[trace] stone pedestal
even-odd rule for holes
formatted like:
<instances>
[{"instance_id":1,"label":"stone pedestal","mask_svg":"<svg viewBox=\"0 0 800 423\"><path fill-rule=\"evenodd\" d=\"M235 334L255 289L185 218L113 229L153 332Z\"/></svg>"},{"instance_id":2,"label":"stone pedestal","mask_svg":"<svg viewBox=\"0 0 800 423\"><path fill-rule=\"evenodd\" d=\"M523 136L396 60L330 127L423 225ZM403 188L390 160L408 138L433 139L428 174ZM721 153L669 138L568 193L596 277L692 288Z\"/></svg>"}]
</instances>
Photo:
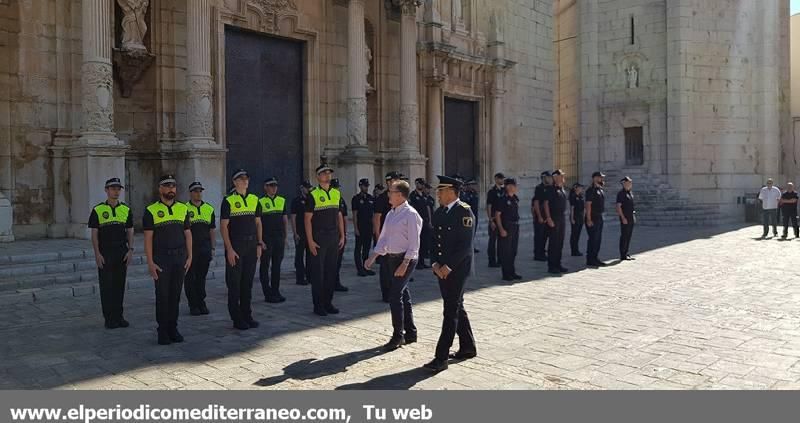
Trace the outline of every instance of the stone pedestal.
<instances>
[{"instance_id":1,"label":"stone pedestal","mask_svg":"<svg viewBox=\"0 0 800 423\"><path fill-rule=\"evenodd\" d=\"M0 192L0 242L10 242L14 241L14 237L12 229L13 221L13 208L11 202Z\"/></svg>"},{"instance_id":2,"label":"stone pedestal","mask_svg":"<svg viewBox=\"0 0 800 423\"><path fill-rule=\"evenodd\" d=\"M217 209L227 189L225 170L225 150L220 148L207 148L174 152L172 156L177 164L175 171L178 182L178 188L179 196L184 197L188 194L188 187L194 180L202 183L205 189L203 198Z\"/></svg>"},{"instance_id":3,"label":"stone pedestal","mask_svg":"<svg viewBox=\"0 0 800 423\"><path fill-rule=\"evenodd\" d=\"M348 146L348 148L338 156L336 162L335 177L339 179L342 188L343 198L349 203L349 199L358 192L358 181L363 178L368 178L372 186L376 185L375 174L375 164L376 156L369 151L365 146Z\"/></svg>"},{"instance_id":4,"label":"stone pedestal","mask_svg":"<svg viewBox=\"0 0 800 423\"><path fill-rule=\"evenodd\" d=\"M107 198L104 189L105 181L113 177L119 177L125 185L125 157L126 147L115 145L98 146L84 145L79 145L66 150L69 158L70 187L69 191L71 199L70 223L66 229L67 236L71 237L88 239L90 235L87 225L90 212L93 207ZM124 191L121 200L125 202Z\"/></svg>"},{"instance_id":5,"label":"stone pedestal","mask_svg":"<svg viewBox=\"0 0 800 423\"><path fill-rule=\"evenodd\" d=\"M420 177L425 178L427 177L426 166L427 159L423 156L417 153L401 152L400 153L393 155L389 163L391 169L400 172L409 177L409 181L412 186L415 179ZM436 185L433 181L431 185Z\"/></svg>"}]
</instances>

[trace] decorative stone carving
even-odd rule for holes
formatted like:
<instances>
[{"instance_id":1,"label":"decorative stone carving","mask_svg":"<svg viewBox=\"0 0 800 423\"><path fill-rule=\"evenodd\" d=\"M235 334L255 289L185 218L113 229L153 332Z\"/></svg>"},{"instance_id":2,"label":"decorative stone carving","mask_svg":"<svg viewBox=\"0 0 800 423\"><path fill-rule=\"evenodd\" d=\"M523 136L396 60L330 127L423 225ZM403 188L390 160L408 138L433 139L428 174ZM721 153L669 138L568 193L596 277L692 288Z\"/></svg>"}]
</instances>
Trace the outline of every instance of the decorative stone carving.
<instances>
[{"instance_id":1,"label":"decorative stone carving","mask_svg":"<svg viewBox=\"0 0 800 423\"><path fill-rule=\"evenodd\" d=\"M422 0L384 0L384 5L387 12L387 17L392 20L396 21L400 19L401 14L416 14L416 8L422 4Z\"/></svg>"},{"instance_id":2,"label":"decorative stone carving","mask_svg":"<svg viewBox=\"0 0 800 423\"><path fill-rule=\"evenodd\" d=\"M351 98L347 100L347 127L348 145L366 145L367 135L367 102L365 98Z\"/></svg>"},{"instance_id":3,"label":"decorative stone carving","mask_svg":"<svg viewBox=\"0 0 800 423\"><path fill-rule=\"evenodd\" d=\"M265 23L263 30L274 33L278 32L278 20L279 16L286 14L288 10L294 11L298 10L295 1L296 0L251 0L252 3L257 5L265 14L269 21Z\"/></svg>"},{"instance_id":4,"label":"decorative stone carving","mask_svg":"<svg viewBox=\"0 0 800 423\"><path fill-rule=\"evenodd\" d=\"M110 64L98 62L87 62L82 65L82 88L83 132L113 132L113 94L112 67Z\"/></svg>"},{"instance_id":5,"label":"decorative stone carving","mask_svg":"<svg viewBox=\"0 0 800 423\"><path fill-rule=\"evenodd\" d=\"M365 58L365 62L366 66L364 76L366 83L366 92L368 95L374 92L375 88L369 82L372 65L373 57L372 52L369 46L365 44L364 48Z\"/></svg>"},{"instance_id":6,"label":"decorative stone carving","mask_svg":"<svg viewBox=\"0 0 800 423\"><path fill-rule=\"evenodd\" d=\"M627 88L635 88L639 87L639 70L635 65L631 65L625 70L626 74Z\"/></svg>"},{"instance_id":7,"label":"decorative stone carving","mask_svg":"<svg viewBox=\"0 0 800 423\"><path fill-rule=\"evenodd\" d=\"M122 50L147 50L144 44L144 38L147 31L146 15L150 0L116 0L124 14L121 24L122 28L122 43L121 41Z\"/></svg>"},{"instance_id":8,"label":"decorative stone carving","mask_svg":"<svg viewBox=\"0 0 800 423\"><path fill-rule=\"evenodd\" d=\"M192 137L209 138L213 137L213 82L211 77L205 76L195 75L189 77L189 89L187 93L187 117L188 135Z\"/></svg>"},{"instance_id":9,"label":"decorative stone carving","mask_svg":"<svg viewBox=\"0 0 800 423\"><path fill-rule=\"evenodd\" d=\"M419 114L417 104L403 104L400 109L400 139L403 144L401 146L401 150L412 151L418 151L419 147L418 144Z\"/></svg>"},{"instance_id":10,"label":"decorative stone carving","mask_svg":"<svg viewBox=\"0 0 800 423\"><path fill-rule=\"evenodd\" d=\"M136 50L114 49L113 56L113 61L116 74L120 86L122 97L127 98L131 96L133 87L141 78L146 70L151 66L155 58L155 55L148 53L147 50Z\"/></svg>"}]
</instances>

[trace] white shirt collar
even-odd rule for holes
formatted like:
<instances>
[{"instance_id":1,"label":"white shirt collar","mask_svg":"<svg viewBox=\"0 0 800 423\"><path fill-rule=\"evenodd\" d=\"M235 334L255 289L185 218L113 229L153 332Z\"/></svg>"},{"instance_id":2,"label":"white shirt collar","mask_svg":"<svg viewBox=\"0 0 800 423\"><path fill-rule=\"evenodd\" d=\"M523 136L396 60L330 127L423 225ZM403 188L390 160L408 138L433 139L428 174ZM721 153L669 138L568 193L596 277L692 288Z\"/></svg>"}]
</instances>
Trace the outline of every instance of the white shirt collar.
<instances>
[{"instance_id":1,"label":"white shirt collar","mask_svg":"<svg viewBox=\"0 0 800 423\"><path fill-rule=\"evenodd\" d=\"M448 212L449 212L456 203L458 203L459 200L457 199L447 205L446 207Z\"/></svg>"},{"instance_id":2,"label":"white shirt collar","mask_svg":"<svg viewBox=\"0 0 800 423\"><path fill-rule=\"evenodd\" d=\"M392 210L399 210L410 206L407 200L403 203L397 206L392 208Z\"/></svg>"}]
</instances>

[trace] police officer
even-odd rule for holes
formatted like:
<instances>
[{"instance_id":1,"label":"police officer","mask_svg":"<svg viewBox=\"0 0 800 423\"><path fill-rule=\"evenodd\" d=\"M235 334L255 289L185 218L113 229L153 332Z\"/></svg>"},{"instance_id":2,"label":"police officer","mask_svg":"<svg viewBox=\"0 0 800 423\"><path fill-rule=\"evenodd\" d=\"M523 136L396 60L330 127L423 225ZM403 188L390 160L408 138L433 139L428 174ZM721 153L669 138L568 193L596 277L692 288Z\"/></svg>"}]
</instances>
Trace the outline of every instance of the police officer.
<instances>
[{"instance_id":1,"label":"police officer","mask_svg":"<svg viewBox=\"0 0 800 423\"><path fill-rule=\"evenodd\" d=\"M480 198L477 189L477 180L473 179L468 179L465 184L465 191L467 192L467 196L463 201L467 203L471 208L475 216L474 227L475 234L477 234L477 230L479 225L479 212L478 214ZM480 252L477 248L473 248L475 253L479 253Z\"/></svg>"},{"instance_id":2,"label":"police officer","mask_svg":"<svg viewBox=\"0 0 800 423\"><path fill-rule=\"evenodd\" d=\"M580 252L579 245L580 236L584 225L585 215L584 211L585 207L584 190L584 186L581 184L576 182L573 186L569 196L570 210L571 232L570 240L571 256L578 257L584 255Z\"/></svg>"},{"instance_id":3,"label":"police officer","mask_svg":"<svg viewBox=\"0 0 800 423\"><path fill-rule=\"evenodd\" d=\"M597 171L592 174L592 183L587 191L585 201L586 226L588 235L586 257L586 262L588 266L595 267L602 267L607 265L598 258L602 240L602 234L604 221L603 216L605 209L605 202L604 181L605 175L601 172Z\"/></svg>"},{"instance_id":4,"label":"police officer","mask_svg":"<svg viewBox=\"0 0 800 423\"><path fill-rule=\"evenodd\" d=\"M101 303L106 329L127 328L130 324L123 318L123 306L127 269L132 259L133 247L133 223L131 209L119 199L123 186L119 178L111 178L106 181L105 186L107 200L95 206L91 211L88 223L91 233L92 242L98 273Z\"/></svg>"},{"instance_id":5,"label":"police officer","mask_svg":"<svg viewBox=\"0 0 800 423\"><path fill-rule=\"evenodd\" d=\"M319 185L311 191L306 205L305 220L306 236L310 252L312 293L314 313L320 316L339 313L338 309L332 304L333 295L336 284L339 250L343 249L345 244L344 221L340 208L341 196L339 190L331 186L331 176L334 170L326 164L322 164L316 170Z\"/></svg>"},{"instance_id":6,"label":"police officer","mask_svg":"<svg viewBox=\"0 0 800 423\"><path fill-rule=\"evenodd\" d=\"M347 232L347 226L348 208L346 202L340 194L339 208L343 218L342 222L345 236L345 243L339 250L338 254L336 276L336 281L334 291L341 292L346 292L350 289L341 284L341 269L347 240L346 236ZM331 182L330 186L335 189L341 190L340 181L335 177Z\"/></svg>"},{"instance_id":7,"label":"police officer","mask_svg":"<svg viewBox=\"0 0 800 423\"><path fill-rule=\"evenodd\" d=\"M532 203L532 214L534 221L534 260L539 261L547 261L546 251L549 232L547 229L546 219L544 214L543 205L548 187L552 185L552 177L549 171L545 171L540 174L541 179L541 183L536 186Z\"/></svg>"},{"instance_id":8,"label":"police officer","mask_svg":"<svg viewBox=\"0 0 800 423\"><path fill-rule=\"evenodd\" d=\"M391 205L388 196L388 192L386 190L376 198L375 205L375 211L373 217L373 229L374 239L378 240L387 213L391 210ZM379 262L381 265L379 272L379 279L382 297L382 302L388 303L392 276L388 270L388 266L383 266L381 258ZM397 181L401 180L401 175L395 171L385 174L386 187L391 187Z\"/></svg>"},{"instance_id":9,"label":"police officer","mask_svg":"<svg viewBox=\"0 0 800 423\"><path fill-rule=\"evenodd\" d=\"M420 234L420 240L419 257L416 266L417 269L424 269L430 267L425 263L425 259L428 259L431 246L432 236L432 229L431 222L433 211L431 207L427 196L424 191L426 183L425 179L418 177L415 181L415 190L410 193L408 200L409 205L416 210L422 219L422 228Z\"/></svg>"},{"instance_id":10,"label":"police officer","mask_svg":"<svg viewBox=\"0 0 800 423\"><path fill-rule=\"evenodd\" d=\"M548 237L549 244L548 253L548 272L552 274L560 274L568 271L561 263L566 225L565 213L568 206L568 195L563 186L565 174L559 169L552 172L553 183L547 191L544 202L544 213L549 234Z\"/></svg>"},{"instance_id":11,"label":"police officer","mask_svg":"<svg viewBox=\"0 0 800 423\"><path fill-rule=\"evenodd\" d=\"M225 277L228 290L228 310L235 329L244 330L258 327L259 323L253 319L251 306L252 286L257 265L265 245L262 238L261 205L257 196L247 192L250 178L248 172L243 169L238 169L232 173L232 178L235 188L235 192L227 196L221 207L220 226L226 252L226 266Z\"/></svg>"},{"instance_id":12,"label":"police officer","mask_svg":"<svg viewBox=\"0 0 800 423\"><path fill-rule=\"evenodd\" d=\"M264 181L264 189L265 195L260 199L262 236L265 246L260 259L259 276L265 301L269 303L283 303L286 299L280 294L280 280L281 264L284 257L285 247L288 230L288 218L285 198L278 195L279 181L273 176Z\"/></svg>"},{"instance_id":13,"label":"police officer","mask_svg":"<svg viewBox=\"0 0 800 423\"><path fill-rule=\"evenodd\" d=\"M521 280L523 278L516 273L515 264L515 259L518 251L519 231L519 199L516 194L518 190L516 178L506 178L503 183L505 194L494 201L493 209L495 212L494 222L500 237L498 241L499 255L502 259L501 263L502 271L502 280L507 281Z\"/></svg>"},{"instance_id":14,"label":"police officer","mask_svg":"<svg viewBox=\"0 0 800 423\"><path fill-rule=\"evenodd\" d=\"M213 206L203 201L204 186L199 182L195 181L189 185L190 201L186 203L190 220L193 245L192 249L193 255L192 265L187 272L184 281L184 288L191 315L208 315L209 311L205 302L206 294L206 280L210 263L214 255L216 240L215 210Z\"/></svg>"},{"instance_id":15,"label":"police officer","mask_svg":"<svg viewBox=\"0 0 800 423\"><path fill-rule=\"evenodd\" d=\"M291 225L293 232L293 236L295 247L295 255L294 262L297 285L308 285L310 282L310 269L308 257L310 256L306 237L304 216L309 193L312 187L309 181L305 180L299 187L299 195L292 201L291 208Z\"/></svg>"},{"instance_id":16,"label":"police officer","mask_svg":"<svg viewBox=\"0 0 800 423\"><path fill-rule=\"evenodd\" d=\"M375 202L375 198L369 193L370 181L366 178L359 180L359 193L353 196L351 202L351 206L353 213L353 222L355 234L355 238L354 259L358 274L361 277L375 274L374 271L365 269L364 262L369 256L373 241L373 224L372 219L374 214Z\"/></svg>"},{"instance_id":17,"label":"police officer","mask_svg":"<svg viewBox=\"0 0 800 423\"><path fill-rule=\"evenodd\" d=\"M634 196L632 192L632 187L633 181L628 175L621 179L622 189L618 192L616 200L616 212L620 220L621 226L621 231L619 245L620 261L635 260L629 253L629 249L635 222L635 213Z\"/></svg>"},{"instance_id":18,"label":"police officer","mask_svg":"<svg viewBox=\"0 0 800 423\"><path fill-rule=\"evenodd\" d=\"M494 185L488 190L486 198L486 210L489 223L488 230L489 239L487 249L489 264L490 269L500 267L500 257L498 257L498 232L495 220L495 203L504 195L505 191L503 185L505 178L504 173L496 173L494 176Z\"/></svg>"},{"instance_id":19,"label":"police officer","mask_svg":"<svg viewBox=\"0 0 800 423\"><path fill-rule=\"evenodd\" d=\"M460 360L472 358L477 355L475 342L468 317L463 305L463 296L466 280L471 270L474 229L474 216L469 206L458 199L458 192L463 183L461 180L444 176L438 176L440 182L437 188L437 195L441 207L435 210L432 223L434 227L433 272L437 276L443 300L443 319L442 330L436 347L435 358L423 366L435 373L448 368L448 357ZM457 333L460 347L456 354L450 355L449 350Z\"/></svg>"},{"instance_id":20,"label":"police officer","mask_svg":"<svg viewBox=\"0 0 800 423\"><path fill-rule=\"evenodd\" d=\"M160 177L159 188L160 200L147 207L143 217L143 224L146 256L149 273L155 281L156 317L158 325L158 344L163 345L183 342L184 338L177 329L181 288L186 272L191 267L193 242L188 208L185 204L176 201L176 179L172 174Z\"/></svg>"}]
</instances>

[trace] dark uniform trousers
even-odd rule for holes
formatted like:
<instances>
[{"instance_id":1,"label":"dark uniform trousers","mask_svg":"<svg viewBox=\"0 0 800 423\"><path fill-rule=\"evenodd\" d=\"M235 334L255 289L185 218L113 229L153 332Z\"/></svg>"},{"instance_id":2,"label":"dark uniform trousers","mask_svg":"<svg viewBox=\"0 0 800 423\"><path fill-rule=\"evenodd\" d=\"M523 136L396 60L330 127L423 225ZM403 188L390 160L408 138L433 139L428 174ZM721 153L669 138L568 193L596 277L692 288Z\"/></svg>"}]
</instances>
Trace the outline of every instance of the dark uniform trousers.
<instances>
[{"instance_id":1,"label":"dark uniform trousers","mask_svg":"<svg viewBox=\"0 0 800 423\"><path fill-rule=\"evenodd\" d=\"M575 223L571 224L570 242L571 252L574 255L579 254L580 252L579 244L580 238L584 223L584 216L581 214L575 216Z\"/></svg>"},{"instance_id":2,"label":"dark uniform trousers","mask_svg":"<svg viewBox=\"0 0 800 423\"><path fill-rule=\"evenodd\" d=\"M447 279L438 279L440 290L443 300L443 319L442 330L437 344L435 356L437 360L447 360L449 356L449 351L453 343L456 333L459 337L460 351L475 351L475 341L467 314L463 306L463 297L466 279L471 269L471 257L467 257L457 268L452 270Z\"/></svg>"},{"instance_id":3,"label":"dark uniform trousers","mask_svg":"<svg viewBox=\"0 0 800 423\"><path fill-rule=\"evenodd\" d=\"M602 216L592 218L593 226L589 227L587 224L587 232L588 236L586 257L587 263L592 264L593 261L597 261L602 241L602 235L604 223Z\"/></svg>"},{"instance_id":4,"label":"dark uniform trousers","mask_svg":"<svg viewBox=\"0 0 800 423\"><path fill-rule=\"evenodd\" d=\"M566 221L563 216L558 216L552 220L555 226L551 227L547 224L549 246L548 244L548 266L551 270L560 268L562 260L564 240L565 240Z\"/></svg>"},{"instance_id":5,"label":"dark uniform trousers","mask_svg":"<svg viewBox=\"0 0 800 423\"><path fill-rule=\"evenodd\" d=\"M340 286L341 284L340 274L341 272L341 267L343 262L344 254L346 246L346 242L345 240L345 245L340 249L338 251L337 263L335 279L335 286ZM338 239L337 241L337 248L338 246Z\"/></svg>"},{"instance_id":6,"label":"dark uniform trousers","mask_svg":"<svg viewBox=\"0 0 800 423\"><path fill-rule=\"evenodd\" d=\"M363 272L365 270L364 265L365 260L368 258L372 245L373 232L371 225L366 227L359 226L359 232L361 235L355 237L354 259L356 267L359 272Z\"/></svg>"},{"instance_id":7,"label":"dark uniform trousers","mask_svg":"<svg viewBox=\"0 0 800 423\"><path fill-rule=\"evenodd\" d=\"M119 322L123 317L123 306L127 268L125 261L126 251L115 252L113 253L100 251L105 261L103 268L98 270L98 274L102 311L106 322Z\"/></svg>"},{"instance_id":8,"label":"dark uniform trousers","mask_svg":"<svg viewBox=\"0 0 800 423\"><path fill-rule=\"evenodd\" d=\"M154 256L153 261L163 270L158 273L158 278L155 282L156 312L156 319L159 331L168 331L176 329L179 312L179 306L185 274L184 266L187 258L185 249L168 250L165 254L158 254Z\"/></svg>"},{"instance_id":9,"label":"dark uniform trousers","mask_svg":"<svg viewBox=\"0 0 800 423\"><path fill-rule=\"evenodd\" d=\"M546 255L546 251L548 240L549 234L550 232L546 223L538 223L534 215L534 257L539 258L544 258Z\"/></svg>"},{"instance_id":10,"label":"dark uniform trousers","mask_svg":"<svg viewBox=\"0 0 800 423\"><path fill-rule=\"evenodd\" d=\"M235 266L231 266L226 262L226 270L225 277L228 290L228 308L230 316L233 322L248 322L252 320L252 310L251 305L253 280L258 262L257 249L259 245L254 235L252 239L240 240L231 240L232 247L239 256Z\"/></svg>"},{"instance_id":11,"label":"dark uniform trousers","mask_svg":"<svg viewBox=\"0 0 800 423\"><path fill-rule=\"evenodd\" d=\"M322 308L332 305L333 292L336 285L338 270L338 260L340 252L338 245L339 236L337 231L315 234L314 240L319 246L316 256L310 255L308 259L310 263L312 290L312 300L315 308Z\"/></svg>"},{"instance_id":12,"label":"dark uniform trousers","mask_svg":"<svg viewBox=\"0 0 800 423\"><path fill-rule=\"evenodd\" d=\"M503 222L503 226L507 233L507 237L499 237L498 244L499 256L502 258L500 262L503 278L512 278L516 276L515 259L518 251L519 233L519 222Z\"/></svg>"},{"instance_id":13,"label":"dark uniform trousers","mask_svg":"<svg viewBox=\"0 0 800 423\"><path fill-rule=\"evenodd\" d=\"M270 296L279 294L281 265L285 252L285 239L283 234L268 234L264 240L266 247L261 256L259 274L260 281L265 298Z\"/></svg>"},{"instance_id":14,"label":"dark uniform trousers","mask_svg":"<svg viewBox=\"0 0 800 423\"><path fill-rule=\"evenodd\" d=\"M621 223L621 232L620 236L619 245L620 258L624 258L628 256L630 244L634 228L634 223L633 218L627 218L629 223L627 225Z\"/></svg>"},{"instance_id":15,"label":"dark uniform trousers","mask_svg":"<svg viewBox=\"0 0 800 423\"><path fill-rule=\"evenodd\" d=\"M489 237L487 249L488 259L490 266L494 266L502 263L502 259L501 255L498 255L499 245L499 232L497 228L493 229L491 223L488 226L488 233Z\"/></svg>"},{"instance_id":16,"label":"dark uniform trousers","mask_svg":"<svg viewBox=\"0 0 800 423\"><path fill-rule=\"evenodd\" d=\"M423 223L420 234L420 243L419 256L422 262L423 261L430 258L430 254L431 246L433 240L433 236L432 229L430 225L430 221L423 221Z\"/></svg>"},{"instance_id":17,"label":"dark uniform trousers","mask_svg":"<svg viewBox=\"0 0 800 423\"><path fill-rule=\"evenodd\" d=\"M190 268L186 273L184 283L184 289L190 309L198 309L205 305L206 293L206 279L212 257L210 248L193 245L193 260Z\"/></svg>"},{"instance_id":18,"label":"dark uniform trousers","mask_svg":"<svg viewBox=\"0 0 800 423\"><path fill-rule=\"evenodd\" d=\"M798 217L796 212L789 212L783 211L782 215L783 225L783 237L788 237L788 228L791 219L792 226L794 230L795 237L800 237L800 227L798 227Z\"/></svg>"},{"instance_id":19,"label":"dark uniform trousers","mask_svg":"<svg viewBox=\"0 0 800 423\"><path fill-rule=\"evenodd\" d=\"M295 242L295 251L294 264L297 284L302 284L310 282L310 277L311 275L309 259L311 256L308 249L308 245L305 237L300 237L298 241Z\"/></svg>"},{"instance_id":20,"label":"dark uniform trousers","mask_svg":"<svg viewBox=\"0 0 800 423\"><path fill-rule=\"evenodd\" d=\"M393 276L396 270L402 263L404 259L404 254L397 254L395 255L386 255L384 258L386 268L392 274L389 298L393 330L393 337L416 337L417 333L417 329L414 324L412 306L410 292L408 288L409 281L416 265L416 259L409 262L406 273L401 277Z\"/></svg>"}]
</instances>

